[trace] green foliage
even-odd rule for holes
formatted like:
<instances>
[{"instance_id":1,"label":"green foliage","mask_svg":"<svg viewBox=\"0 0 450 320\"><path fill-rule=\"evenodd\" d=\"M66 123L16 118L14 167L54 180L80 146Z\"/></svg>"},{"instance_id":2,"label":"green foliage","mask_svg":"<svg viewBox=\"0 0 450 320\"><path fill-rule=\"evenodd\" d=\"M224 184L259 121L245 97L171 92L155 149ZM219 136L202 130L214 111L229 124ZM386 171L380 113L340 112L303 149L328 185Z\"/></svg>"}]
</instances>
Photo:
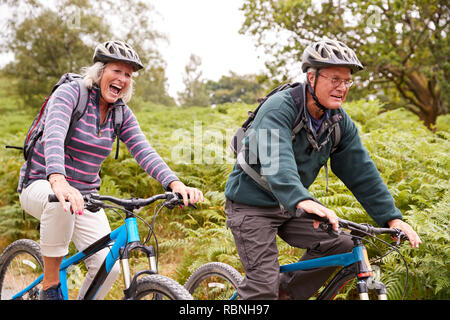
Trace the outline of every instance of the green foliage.
<instances>
[{"instance_id":1,"label":"green foliage","mask_svg":"<svg viewBox=\"0 0 450 320\"><path fill-rule=\"evenodd\" d=\"M225 226L226 216L224 212L224 185L234 163L228 149L230 135L246 118L248 110L254 109L256 105L236 104L221 105L216 108L194 107L186 109L166 107L136 100L135 112L143 130L152 145L184 182L202 190L205 196L205 202L199 204L199 210L188 208L162 211L156 222L156 233L159 239L161 272L169 272L168 267L173 265L171 276L183 283L194 269L205 262L218 261L228 263L243 272L231 233ZM397 205L404 215L404 219L418 231L423 243L420 249L412 249L405 243L401 249L409 268L407 299L448 299L450 276L447 264L450 257L449 246L449 176L450 132L443 126L434 133L426 129L416 116L404 110L396 110L380 113L382 106L379 102L356 101L346 105L345 109L356 122L363 141L395 199ZM0 247L4 247L13 240L25 236L37 239L36 222L29 214L24 222L16 191L19 169L22 164L22 157L19 151L5 150L0 155ZM122 142L118 161L111 155L102 166L102 185L99 193L125 197L132 196L144 197L164 191L159 183L148 177L132 158ZM325 174L322 169L316 181L310 188L311 193L330 208L334 209L340 217L356 221L373 223L347 188L331 172L329 179L329 193L325 193ZM2 94L0 100L0 145L9 144L21 145L22 141L33 115L19 112L11 108L11 98ZM390 299L401 298L406 272L398 254L392 253L380 263L382 279L388 286ZM290 246L278 238L280 264L294 262L301 256L302 250ZM182 144L191 154L187 163L180 161L177 149ZM112 228L118 226L123 220L112 212L109 217ZM150 222L153 216L153 207L141 211L140 215ZM206 162L208 150L222 150L213 161ZM368 248L371 257L377 259L378 251L369 244ZM339 297L352 296L355 291L350 288ZM201 131L202 143L198 141L197 129ZM140 224L142 235L146 235L144 225ZM222 139L207 139L213 135Z\"/></svg>"}]
</instances>

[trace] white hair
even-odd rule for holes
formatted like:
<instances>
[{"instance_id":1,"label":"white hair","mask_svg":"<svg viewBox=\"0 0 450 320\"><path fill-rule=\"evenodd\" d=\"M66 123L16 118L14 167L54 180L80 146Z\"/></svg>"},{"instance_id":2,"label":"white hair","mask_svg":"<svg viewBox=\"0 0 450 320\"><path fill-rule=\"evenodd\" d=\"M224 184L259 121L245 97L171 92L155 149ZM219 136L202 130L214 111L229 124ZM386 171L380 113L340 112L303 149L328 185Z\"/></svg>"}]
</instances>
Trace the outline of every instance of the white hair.
<instances>
[{"instance_id":1,"label":"white hair","mask_svg":"<svg viewBox=\"0 0 450 320\"><path fill-rule=\"evenodd\" d=\"M306 72L307 73L309 73L316 74L317 70L317 69L313 67L309 67Z\"/></svg>"},{"instance_id":2,"label":"white hair","mask_svg":"<svg viewBox=\"0 0 450 320\"><path fill-rule=\"evenodd\" d=\"M104 69L106 66L106 64L102 62L96 62L91 66L82 68L82 74L84 84L90 89L91 89L93 85L100 86L100 82L103 74ZM135 80L131 79L129 87L123 93L121 97L124 103L130 102L133 92L134 85L134 81Z\"/></svg>"}]
</instances>

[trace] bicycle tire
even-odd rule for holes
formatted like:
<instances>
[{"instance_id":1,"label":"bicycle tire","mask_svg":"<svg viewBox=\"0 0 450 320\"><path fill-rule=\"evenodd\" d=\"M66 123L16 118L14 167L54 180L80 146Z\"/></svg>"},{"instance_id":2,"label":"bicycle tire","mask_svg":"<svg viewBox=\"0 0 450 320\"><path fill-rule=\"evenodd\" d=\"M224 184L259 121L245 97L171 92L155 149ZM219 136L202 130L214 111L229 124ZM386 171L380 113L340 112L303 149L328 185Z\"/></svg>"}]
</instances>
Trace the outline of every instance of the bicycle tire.
<instances>
[{"instance_id":1,"label":"bicycle tire","mask_svg":"<svg viewBox=\"0 0 450 320\"><path fill-rule=\"evenodd\" d=\"M141 278L137 280L136 289L135 300L151 299L156 300L166 299L173 300L193 300L192 296L182 285L175 281L165 276L155 274L147 276Z\"/></svg>"},{"instance_id":2,"label":"bicycle tire","mask_svg":"<svg viewBox=\"0 0 450 320\"><path fill-rule=\"evenodd\" d=\"M43 273L43 266L44 266L39 244L32 240L28 239L20 239L10 244L3 252L0 256L0 300L11 299L12 296L24 289L34 281L39 275ZM23 296L19 299L26 300L35 300L39 299L39 294L40 284L31 289Z\"/></svg>"},{"instance_id":3,"label":"bicycle tire","mask_svg":"<svg viewBox=\"0 0 450 320\"><path fill-rule=\"evenodd\" d=\"M243 276L233 267L227 264L219 262L212 262L203 265L196 269L187 280L184 286L195 299L199 299L214 300L219 297L230 299L232 295L236 292L238 285L243 281ZM218 286L214 283L211 290L209 290L211 282L204 284L204 287L201 293L196 293L196 291L202 283L202 282L209 278L220 281L221 280L226 282L224 283L218 283L225 287L219 286L220 290L216 290Z\"/></svg>"}]
</instances>

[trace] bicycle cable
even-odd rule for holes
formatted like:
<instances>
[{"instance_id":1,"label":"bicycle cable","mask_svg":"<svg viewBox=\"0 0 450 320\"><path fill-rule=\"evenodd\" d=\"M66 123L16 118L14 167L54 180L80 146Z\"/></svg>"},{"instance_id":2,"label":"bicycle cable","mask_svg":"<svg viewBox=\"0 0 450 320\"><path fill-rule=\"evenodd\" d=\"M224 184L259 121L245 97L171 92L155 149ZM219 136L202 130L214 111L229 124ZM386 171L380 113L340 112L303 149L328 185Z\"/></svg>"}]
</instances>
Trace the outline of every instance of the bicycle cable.
<instances>
[{"instance_id":1,"label":"bicycle cable","mask_svg":"<svg viewBox=\"0 0 450 320\"><path fill-rule=\"evenodd\" d=\"M382 256L382 253L379 247L373 242L368 239L367 239L363 237L358 236L343 232L344 233L340 233L343 235L356 238L366 242L370 244L375 247L378 252L379 255Z\"/></svg>"},{"instance_id":2,"label":"bicycle cable","mask_svg":"<svg viewBox=\"0 0 450 320\"><path fill-rule=\"evenodd\" d=\"M153 234L153 236L155 243L155 254L156 266L158 266L159 256L159 246L155 231L154 230L154 225L157 217L162 209L165 203L161 203L156 206L155 207L151 225L146 221L142 218L138 216L146 225L147 226L149 231L144 239L143 243L144 245L149 242L149 241Z\"/></svg>"},{"instance_id":3,"label":"bicycle cable","mask_svg":"<svg viewBox=\"0 0 450 320\"><path fill-rule=\"evenodd\" d=\"M126 220L125 219L122 215L119 210L126 210L123 208L114 206L105 204L103 202L102 208L105 209L110 209L115 213L119 215L120 217L124 222L124 224L126 224ZM111 249L111 245L109 245L107 246L111 254L112 254ZM128 229L126 228L127 236L126 234L127 241L128 239Z\"/></svg>"}]
</instances>

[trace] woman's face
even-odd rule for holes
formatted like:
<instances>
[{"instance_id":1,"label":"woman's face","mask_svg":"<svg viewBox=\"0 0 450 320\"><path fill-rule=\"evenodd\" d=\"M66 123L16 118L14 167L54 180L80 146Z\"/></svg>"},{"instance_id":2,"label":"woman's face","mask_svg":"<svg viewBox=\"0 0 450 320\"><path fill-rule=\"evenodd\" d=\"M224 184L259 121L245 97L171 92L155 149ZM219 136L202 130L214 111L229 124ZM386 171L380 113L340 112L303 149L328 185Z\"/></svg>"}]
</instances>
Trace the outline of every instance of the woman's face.
<instances>
[{"instance_id":1,"label":"woman's face","mask_svg":"<svg viewBox=\"0 0 450 320\"><path fill-rule=\"evenodd\" d=\"M101 80L100 79L101 98L109 104L113 103L123 96L123 94L128 88L130 86L133 69L131 65L123 62L110 62L105 66Z\"/></svg>"}]
</instances>

